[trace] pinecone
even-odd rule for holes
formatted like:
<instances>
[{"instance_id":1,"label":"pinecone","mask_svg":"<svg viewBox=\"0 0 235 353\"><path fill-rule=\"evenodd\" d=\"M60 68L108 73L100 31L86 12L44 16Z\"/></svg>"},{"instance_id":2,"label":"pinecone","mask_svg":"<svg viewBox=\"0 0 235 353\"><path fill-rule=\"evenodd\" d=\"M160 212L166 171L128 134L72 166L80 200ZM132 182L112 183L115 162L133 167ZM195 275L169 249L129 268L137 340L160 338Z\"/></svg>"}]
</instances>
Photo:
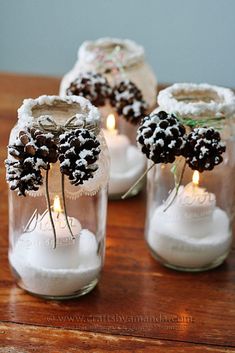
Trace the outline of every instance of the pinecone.
<instances>
[{"instance_id":1,"label":"pinecone","mask_svg":"<svg viewBox=\"0 0 235 353\"><path fill-rule=\"evenodd\" d=\"M133 124L137 124L144 116L146 112L147 106L146 102L143 99L142 93L136 85L132 82L128 80L124 80L126 81L121 81L118 85L114 86L111 96L111 105L115 108L118 113L124 117L128 121Z\"/></svg>"},{"instance_id":2,"label":"pinecone","mask_svg":"<svg viewBox=\"0 0 235 353\"><path fill-rule=\"evenodd\" d=\"M6 168L7 172L6 175L6 179L10 186L10 190L14 190L18 189L18 196L26 196L26 191L37 191L39 187L43 182L43 178L41 172L37 167L33 158L29 157L22 161L6 160L5 165L6 163Z\"/></svg>"},{"instance_id":3,"label":"pinecone","mask_svg":"<svg viewBox=\"0 0 235 353\"><path fill-rule=\"evenodd\" d=\"M190 168L202 172L206 170L212 170L216 165L220 164L223 160L222 154L226 149L225 145L221 141L220 133L212 128L196 128L188 135L185 148L185 153L186 161Z\"/></svg>"},{"instance_id":4,"label":"pinecone","mask_svg":"<svg viewBox=\"0 0 235 353\"><path fill-rule=\"evenodd\" d=\"M94 173L98 168L96 162L101 151L99 146L101 146L95 135L87 129L82 128L66 132L62 135L60 135L60 145L59 150L60 154L59 156L61 173L68 175L71 183L76 186L83 184L87 180L93 177Z\"/></svg>"},{"instance_id":5,"label":"pinecone","mask_svg":"<svg viewBox=\"0 0 235 353\"><path fill-rule=\"evenodd\" d=\"M37 191L43 180L40 169L49 169L49 163L55 163L58 158L57 146L54 140L54 136L48 133L44 133L34 128L28 128L28 129L20 131L13 145L8 146L8 153L15 159L10 159L6 160L6 167L7 169L6 178L10 185L11 190L19 189L18 195L26 196L26 191L32 190Z\"/></svg>"},{"instance_id":6,"label":"pinecone","mask_svg":"<svg viewBox=\"0 0 235 353\"><path fill-rule=\"evenodd\" d=\"M176 156L181 155L183 151L185 144L185 128L177 119L174 115L168 115L165 111L160 111L159 113L145 117L142 122L137 132L137 141L141 147L143 153L146 154L147 158L152 160L155 163L170 163L174 162Z\"/></svg>"},{"instance_id":7,"label":"pinecone","mask_svg":"<svg viewBox=\"0 0 235 353\"><path fill-rule=\"evenodd\" d=\"M76 79L76 80L71 83L69 88L66 91L67 95L73 95L82 96L86 98L93 104L98 107L105 105L105 102L109 97L111 93L111 88L106 78L100 74L96 73L88 72L86 73L81 73Z\"/></svg>"}]
</instances>

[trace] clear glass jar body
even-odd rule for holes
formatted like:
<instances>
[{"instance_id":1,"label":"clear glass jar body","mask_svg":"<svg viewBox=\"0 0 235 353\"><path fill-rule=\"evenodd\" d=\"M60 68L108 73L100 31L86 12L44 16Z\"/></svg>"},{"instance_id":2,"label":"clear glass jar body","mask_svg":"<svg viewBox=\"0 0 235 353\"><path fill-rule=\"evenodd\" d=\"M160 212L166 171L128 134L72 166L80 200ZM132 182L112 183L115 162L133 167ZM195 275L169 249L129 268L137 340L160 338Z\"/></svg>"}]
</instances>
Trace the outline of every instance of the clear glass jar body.
<instances>
[{"instance_id":1,"label":"clear glass jar body","mask_svg":"<svg viewBox=\"0 0 235 353\"><path fill-rule=\"evenodd\" d=\"M223 162L210 171L205 171L199 174L199 181L195 181L196 174L187 164L183 176L177 195L172 203L176 191L173 170L173 164L156 165L148 174L147 191L147 211L145 231L145 238L152 255L165 266L182 271L201 271L210 269L219 266L226 258L230 250L232 241L232 222L234 213L235 191L234 179L235 167L235 138L231 128L233 124L231 115L230 118L222 120L220 131L222 139L226 146L226 151L223 155ZM216 118L221 116L220 112L214 114L209 108L214 108L215 104L208 105L214 97L214 92L206 92L200 91L200 86L195 85L196 92L191 89L188 93L186 87L181 90L180 103L175 101L171 108L171 98L167 101L168 106L160 105L159 110L164 110L171 113L177 112L178 116L194 119ZM182 172L185 161L184 157L177 157L176 163ZM199 102L201 113L194 114ZM184 105L184 113L182 109L182 101ZM205 102L205 110L201 109Z\"/></svg>"},{"instance_id":2,"label":"clear glass jar body","mask_svg":"<svg viewBox=\"0 0 235 353\"><path fill-rule=\"evenodd\" d=\"M107 191L105 187L93 196L82 196L75 200L70 199L66 200L69 220L75 239L72 239L66 224L63 213L55 213L54 219L57 235L56 247L54 250L54 240L52 230L48 216L47 207L44 196L38 197L27 196L27 200L18 197L16 193L9 191L9 247L9 260L16 282L20 287L33 294L53 299L66 299L83 295L92 290L97 283L99 279L104 260L105 244L106 211L107 199Z\"/></svg>"},{"instance_id":3,"label":"clear glass jar body","mask_svg":"<svg viewBox=\"0 0 235 353\"><path fill-rule=\"evenodd\" d=\"M104 75L112 88L123 80L129 80L135 84L142 93L143 97L148 107L148 112L152 111L156 105L156 95L157 83L156 78L151 68L145 59L143 47L130 40L124 40L108 38L103 38L96 41L83 43L78 52L78 59L73 69L63 77L61 84L60 91L61 95L65 94L67 89L80 73L91 71L100 73ZM121 115L119 115L107 100L105 106L99 107L102 118L102 124L110 153L111 161L109 188L109 197L112 199L119 199L137 180L143 173L146 167L146 160L136 147L136 133L138 126L129 122ZM128 197L135 196L142 189L144 182L139 182L136 186L128 195ZM114 52L119 47L120 55L114 61L110 60L110 54ZM115 122L115 127L109 128L108 119L110 115L114 116ZM118 64L121 65L122 69L120 72ZM118 69L114 70L116 64Z\"/></svg>"},{"instance_id":4,"label":"clear glass jar body","mask_svg":"<svg viewBox=\"0 0 235 353\"><path fill-rule=\"evenodd\" d=\"M109 169L109 158L107 148L102 131L96 136L100 142L101 152L98 163L99 167L93 178L78 186L73 187L66 176L64 187L64 201L61 184L61 177L59 161L51 165L48 177L48 183L51 212L56 232L56 242L49 213L47 200L45 196L46 188L45 184L46 172L43 172L44 180L43 184L38 191L27 192L26 197L20 196L14 191L9 190L9 260L12 272L18 285L30 293L50 299L67 299L83 295L92 290L97 283L103 266L105 253L106 215L107 203L107 188ZM12 129L9 144L13 144L15 135L23 128L18 125ZM69 118L71 112L66 108L67 112L62 112L62 120ZM68 223L66 222L65 203L67 216Z\"/></svg>"}]
</instances>

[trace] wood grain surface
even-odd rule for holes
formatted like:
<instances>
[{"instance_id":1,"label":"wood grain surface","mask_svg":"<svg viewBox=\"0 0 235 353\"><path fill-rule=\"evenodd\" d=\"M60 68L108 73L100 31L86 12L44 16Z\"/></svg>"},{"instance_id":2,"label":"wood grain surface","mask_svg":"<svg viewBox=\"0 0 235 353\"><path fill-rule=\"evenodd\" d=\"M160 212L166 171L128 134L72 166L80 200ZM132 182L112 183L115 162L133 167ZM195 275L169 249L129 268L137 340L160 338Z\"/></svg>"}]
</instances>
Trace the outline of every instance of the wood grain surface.
<instances>
[{"instance_id":1,"label":"wood grain surface","mask_svg":"<svg viewBox=\"0 0 235 353\"><path fill-rule=\"evenodd\" d=\"M0 353L63 352L171 352L235 352L235 258L233 250L225 263L217 269L199 274L182 273L164 268L151 257L144 241L145 197L144 193L135 198L123 201L110 201L108 209L107 240L106 260L102 276L98 286L89 294L78 299L61 302L57 301L47 301L28 294L15 285L9 269L7 257L8 242L7 186L5 181L3 161L6 155L6 148L9 132L16 121L16 110L21 105L23 98L35 97L41 94L58 94L59 79L43 77L23 76L1 73L0 78L0 144L1 171L0 178L1 201L0 244Z\"/></svg>"}]
</instances>

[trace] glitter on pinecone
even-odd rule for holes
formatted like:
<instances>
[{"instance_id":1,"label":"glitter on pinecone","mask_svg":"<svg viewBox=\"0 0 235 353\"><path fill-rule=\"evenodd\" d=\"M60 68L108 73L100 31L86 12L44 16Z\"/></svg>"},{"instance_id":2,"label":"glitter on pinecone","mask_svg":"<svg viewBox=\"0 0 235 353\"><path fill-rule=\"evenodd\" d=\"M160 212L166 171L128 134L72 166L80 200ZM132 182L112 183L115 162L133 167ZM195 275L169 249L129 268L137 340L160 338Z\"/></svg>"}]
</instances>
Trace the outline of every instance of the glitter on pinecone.
<instances>
[{"instance_id":1,"label":"glitter on pinecone","mask_svg":"<svg viewBox=\"0 0 235 353\"><path fill-rule=\"evenodd\" d=\"M118 85L114 86L111 96L111 105L116 109L117 113L123 116L128 121L133 124L137 124L143 118L146 113L147 105L143 98L142 92L139 89L134 83L128 80L123 80Z\"/></svg>"},{"instance_id":2,"label":"glitter on pinecone","mask_svg":"<svg viewBox=\"0 0 235 353\"><path fill-rule=\"evenodd\" d=\"M82 96L87 99L93 104L98 107L100 106L104 106L111 93L111 88L106 78L100 74L96 73L89 72L85 73L82 73L71 83L69 88L66 91L67 95L73 95Z\"/></svg>"},{"instance_id":3,"label":"glitter on pinecone","mask_svg":"<svg viewBox=\"0 0 235 353\"><path fill-rule=\"evenodd\" d=\"M220 133L212 128L196 128L188 135L185 149L185 153L186 161L190 168L202 172L206 170L212 170L216 165L220 164L223 160L222 153L226 152L225 151L225 145L221 141Z\"/></svg>"},{"instance_id":4,"label":"glitter on pinecone","mask_svg":"<svg viewBox=\"0 0 235 353\"><path fill-rule=\"evenodd\" d=\"M145 117L142 122L137 132L137 141L140 146L143 153L146 154L147 158L152 160L155 163L173 163L176 156L181 155L185 145L185 128L177 119L174 115L168 115L166 112L162 111L159 113Z\"/></svg>"},{"instance_id":5,"label":"glitter on pinecone","mask_svg":"<svg viewBox=\"0 0 235 353\"><path fill-rule=\"evenodd\" d=\"M60 136L60 145L59 150L60 154L59 156L61 173L68 175L70 182L75 186L83 184L87 180L94 177L94 173L98 168L96 162L101 151L99 142L94 134L88 130L83 128L66 132Z\"/></svg>"},{"instance_id":6,"label":"glitter on pinecone","mask_svg":"<svg viewBox=\"0 0 235 353\"><path fill-rule=\"evenodd\" d=\"M26 191L36 191L42 183L43 179L40 169L48 169L50 163L56 162L58 158L57 146L54 140L54 136L49 133L44 133L34 128L28 128L28 129L20 131L13 145L8 146L9 155L13 157L6 160L6 178L11 190L15 190L18 189L18 195L26 196Z\"/></svg>"}]
</instances>

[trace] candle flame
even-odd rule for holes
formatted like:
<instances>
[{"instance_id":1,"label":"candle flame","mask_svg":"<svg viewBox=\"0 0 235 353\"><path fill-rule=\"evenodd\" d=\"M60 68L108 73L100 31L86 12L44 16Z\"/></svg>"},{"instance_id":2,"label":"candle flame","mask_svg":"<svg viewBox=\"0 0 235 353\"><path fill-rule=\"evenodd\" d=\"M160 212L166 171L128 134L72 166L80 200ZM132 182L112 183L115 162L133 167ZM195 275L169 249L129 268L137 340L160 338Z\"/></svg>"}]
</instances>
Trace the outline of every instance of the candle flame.
<instances>
[{"instance_id":1,"label":"candle flame","mask_svg":"<svg viewBox=\"0 0 235 353\"><path fill-rule=\"evenodd\" d=\"M199 173L196 169L193 174L192 180L193 184L193 185L198 186L199 184L199 180L200 178Z\"/></svg>"},{"instance_id":2,"label":"candle flame","mask_svg":"<svg viewBox=\"0 0 235 353\"><path fill-rule=\"evenodd\" d=\"M115 123L115 118L114 114L109 114L106 121L106 126L109 131L114 131L115 129L116 121Z\"/></svg>"},{"instance_id":3,"label":"candle flame","mask_svg":"<svg viewBox=\"0 0 235 353\"><path fill-rule=\"evenodd\" d=\"M60 199L58 195L57 194L54 198L53 207L53 211L56 213L62 213L61 205L60 203Z\"/></svg>"}]
</instances>

